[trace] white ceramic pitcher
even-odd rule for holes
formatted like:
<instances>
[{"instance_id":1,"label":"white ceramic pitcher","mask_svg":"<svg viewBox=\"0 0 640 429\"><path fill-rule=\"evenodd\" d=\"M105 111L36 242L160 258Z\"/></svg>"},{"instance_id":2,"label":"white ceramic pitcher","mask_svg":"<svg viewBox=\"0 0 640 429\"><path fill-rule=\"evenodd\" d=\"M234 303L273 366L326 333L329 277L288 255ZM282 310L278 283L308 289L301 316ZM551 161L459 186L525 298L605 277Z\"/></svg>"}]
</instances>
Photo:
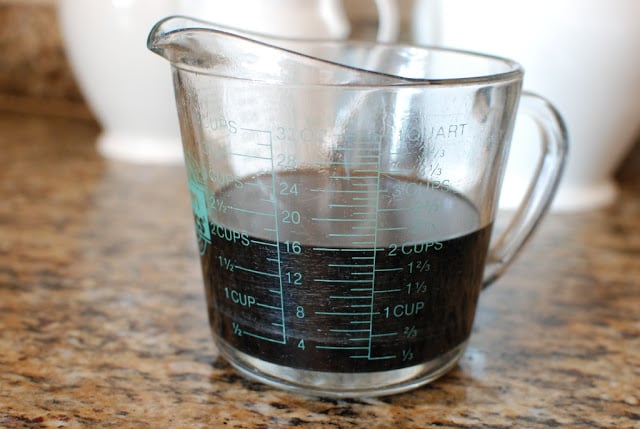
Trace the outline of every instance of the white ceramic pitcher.
<instances>
[{"instance_id":1,"label":"white ceramic pitcher","mask_svg":"<svg viewBox=\"0 0 640 429\"><path fill-rule=\"evenodd\" d=\"M612 175L640 131L640 0L538 0L534 1L490 0L417 0L413 24L414 36L417 42L486 52L510 57L523 64L526 72L524 83L526 89L545 94L559 109L567 122L571 143L571 149L564 177L553 205L554 210L583 210L604 206L614 199L617 191ZM519 124L513 142L510 163L506 176L501 206L513 207L524 192L524 184L533 168L528 160L536 159L527 124Z\"/></svg>"},{"instance_id":2,"label":"white ceramic pitcher","mask_svg":"<svg viewBox=\"0 0 640 429\"><path fill-rule=\"evenodd\" d=\"M87 101L103 128L97 142L99 151L106 157L142 163L182 163L182 149L172 86L167 76L169 65L146 50L145 42L150 29L160 18L176 14L189 15L220 24L272 35L302 38L344 39L349 35L350 27L340 0L68 0L59 0L59 16L66 50L77 81ZM382 41L394 40L398 32L399 19L395 0L375 0L380 16L378 39Z\"/></svg>"}]
</instances>

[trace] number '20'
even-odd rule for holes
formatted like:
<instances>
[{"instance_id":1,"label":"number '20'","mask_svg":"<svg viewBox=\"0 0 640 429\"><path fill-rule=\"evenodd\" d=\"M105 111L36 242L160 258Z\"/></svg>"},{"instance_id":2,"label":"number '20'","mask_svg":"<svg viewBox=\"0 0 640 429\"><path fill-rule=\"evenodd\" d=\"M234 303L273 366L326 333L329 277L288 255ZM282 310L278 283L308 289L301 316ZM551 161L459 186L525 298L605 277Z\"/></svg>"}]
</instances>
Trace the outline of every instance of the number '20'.
<instances>
[{"instance_id":1,"label":"number '20'","mask_svg":"<svg viewBox=\"0 0 640 429\"><path fill-rule=\"evenodd\" d=\"M299 212L295 211L283 210L281 214L282 214L282 223L289 224L300 224L301 220L301 216Z\"/></svg>"}]
</instances>

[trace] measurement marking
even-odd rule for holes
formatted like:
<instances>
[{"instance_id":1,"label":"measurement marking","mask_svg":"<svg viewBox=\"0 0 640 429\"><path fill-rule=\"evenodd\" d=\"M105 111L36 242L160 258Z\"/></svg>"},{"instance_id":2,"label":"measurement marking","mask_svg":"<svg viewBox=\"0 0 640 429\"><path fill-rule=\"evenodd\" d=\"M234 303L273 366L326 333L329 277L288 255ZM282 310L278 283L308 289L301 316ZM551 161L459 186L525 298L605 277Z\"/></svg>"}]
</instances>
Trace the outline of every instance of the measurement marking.
<instances>
[{"instance_id":1,"label":"measurement marking","mask_svg":"<svg viewBox=\"0 0 640 429\"><path fill-rule=\"evenodd\" d=\"M285 340L281 340L265 337L260 335L245 331L242 331L242 334L245 335L255 338L279 344L286 344Z\"/></svg>"},{"instance_id":2,"label":"measurement marking","mask_svg":"<svg viewBox=\"0 0 640 429\"><path fill-rule=\"evenodd\" d=\"M353 272L349 273L352 275L359 276L369 276L374 275L374 272L370 271L372 272Z\"/></svg>"},{"instance_id":3,"label":"measurement marking","mask_svg":"<svg viewBox=\"0 0 640 429\"><path fill-rule=\"evenodd\" d=\"M252 214L262 216L271 217L275 217L274 213L262 212L248 209L244 209L236 207L226 206L230 209L244 213Z\"/></svg>"},{"instance_id":4,"label":"measurement marking","mask_svg":"<svg viewBox=\"0 0 640 429\"><path fill-rule=\"evenodd\" d=\"M375 202L376 204L375 211L379 214L380 204L380 181L381 159L382 158L378 157L376 168L376 188L378 191ZM367 350L368 350L367 355L371 359L373 343L373 338L374 312L371 311L369 322L369 336ZM375 299L376 277L374 273L371 280L371 299L369 304L369 308L373 309L375 304ZM376 247L378 239L378 219L376 216L373 243L373 247ZM376 259L377 253L374 249L373 255L374 265L376 264ZM378 142L378 152L380 152L380 142ZM376 267L374 266L373 272L376 273Z\"/></svg>"},{"instance_id":5,"label":"measurement marking","mask_svg":"<svg viewBox=\"0 0 640 429\"><path fill-rule=\"evenodd\" d=\"M264 231L273 232L277 232L277 229L275 228L268 228L267 227L263 228ZM275 247L280 247L276 245Z\"/></svg>"},{"instance_id":6,"label":"measurement marking","mask_svg":"<svg viewBox=\"0 0 640 429\"><path fill-rule=\"evenodd\" d=\"M334 151L339 152L340 152L363 151L364 150L357 147L364 147L369 149L363 149L366 150L377 150L377 147L374 147L375 143L367 143L359 144L355 143L357 144L352 144L351 147L347 148L343 148L337 149Z\"/></svg>"},{"instance_id":7,"label":"measurement marking","mask_svg":"<svg viewBox=\"0 0 640 429\"><path fill-rule=\"evenodd\" d=\"M316 189L310 189L311 192L334 193L339 193L345 194L343 193L354 194L362 194L364 193L369 194L372 192L369 190L350 190L334 189L318 188ZM379 193L383 193L387 191L385 190L378 190L375 192ZM361 198L354 198L354 200L357 199L363 199ZM374 198L368 198L371 199L376 199Z\"/></svg>"},{"instance_id":8,"label":"measurement marking","mask_svg":"<svg viewBox=\"0 0 640 429\"><path fill-rule=\"evenodd\" d=\"M263 245L267 245L273 247L277 247L278 245L277 243L265 242L257 240L251 240L251 243Z\"/></svg>"},{"instance_id":9,"label":"measurement marking","mask_svg":"<svg viewBox=\"0 0 640 429\"><path fill-rule=\"evenodd\" d=\"M410 176L416 173L409 169L397 169L395 170L381 171L380 174L382 176Z\"/></svg>"},{"instance_id":10,"label":"measurement marking","mask_svg":"<svg viewBox=\"0 0 640 429\"><path fill-rule=\"evenodd\" d=\"M349 290L351 291L349 292L372 292L373 290L373 288L353 288Z\"/></svg>"},{"instance_id":11,"label":"measurement marking","mask_svg":"<svg viewBox=\"0 0 640 429\"><path fill-rule=\"evenodd\" d=\"M376 294L391 293L395 293L400 292L403 290L401 289L388 289L386 290L376 290L372 293Z\"/></svg>"},{"instance_id":12,"label":"measurement marking","mask_svg":"<svg viewBox=\"0 0 640 429\"><path fill-rule=\"evenodd\" d=\"M317 312L314 314L318 315L337 316L369 316L372 314L369 312L360 312L362 313L354 312Z\"/></svg>"},{"instance_id":13,"label":"measurement marking","mask_svg":"<svg viewBox=\"0 0 640 429\"><path fill-rule=\"evenodd\" d=\"M330 204L329 207L333 207L350 208L358 208L367 207L372 208L376 207L374 205L366 204Z\"/></svg>"},{"instance_id":14,"label":"measurement marking","mask_svg":"<svg viewBox=\"0 0 640 429\"><path fill-rule=\"evenodd\" d=\"M354 341L352 342L359 341L367 341L370 339L367 337L362 337L360 338L349 338L348 341Z\"/></svg>"},{"instance_id":15,"label":"measurement marking","mask_svg":"<svg viewBox=\"0 0 640 429\"><path fill-rule=\"evenodd\" d=\"M375 260L375 256L355 256L351 258L354 260ZM368 250L372 251L375 249L370 249ZM371 266L375 266L375 263L374 265Z\"/></svg>"},{"instance_id":16,"label":"measurement marking","mask_svg":"<svg viewBox=\"0 0 640 429\"><path fill-rule=\"evenodd\" d=\"M312 249L312 250L316 251L320 251L343 252L367 252L371 251L376 250L376 249L368 248L362 247L364 248L327 248L317 247ZM371 257L354 257L351 259L374 259ZM377 249L378 250L384 250L382 249Z\"/></svg>"},{"instance_id":17,"label":"measurement marking","mask_svg":"<svg viewBox=\"0 0 640 429\"><path fill-rule=\"evenodd\" d=\"M278 295L281 295L282 293L282 292L278 290L277 290L272 289L268 290L268 292Z\"/></svg>"},{"instance_id":18,"label":"measurement marking","mask_svg":"<svg viewBox=\"0 0 640 429\"><path fill-rule=\"evenodd\" d=\"M350 147L355 147L359 146L364 147L372 147L377 150L378 148L378 143L376 142L362 141L350 141L349 144ZM333 134L333 137L338 140L344 140L345 136L344 132L343 134Z\"/></svg>"},{"instance_id":19,"label":"measurement marking","mask_svg":"<svg viewBox=\"0 0 640 429\"><path fill-rule=\"evenodd\" d=\"M370 321L368 318L367 320L361 321L351 321L350 324L367 324L367 326L370 322ZM367 330L369 330L368 327ZM368 313L367 315L369 315Z\"/></svg>"},{"instance_id":20,"label":"measurement marking","mask_svg":"<svg viewBox=\"0 0 640 429\"><path fill-rule=\"evenodd\" d=\"M372 357L368 355L353 355L349 358L358 359L378 360L384 360L395 359L396 355L383 356L379 357Z\"/></svg>"},{"instance_id":21,"label":"measurement marking","mask_svg":"<svg viewBox=\"0 0 640 429\"><path fill-rule=\"evenodd\" d=\"M310 218L314 221L333 222L360 222L375 221L375 219L368 218L362 219L351 219L331 218Z\"/></svg>"},{"instance_id":22,"label":"measurement marking","mask_svg":"<svg viewBox=\"0 0 640 429\"><path fill-rule=\"evenodd\" d=\"M261 188L272 189L272 186L267 184L263 182L258 182L260 183L255 182L251 182L247 181L248 182L241 182L244 184L250 186L257 186Z\"/></svg>"},{"instance_id":23,"label":"measurement marking","mask_svg":"<svg viewBox=\"0 0 640 429\"><path fill-rule=\"evenodd\" d=\"M276 310L281 310L281 308L279 307L269 305L260 303L256 303L256 305L261 307Z\"/></svg>"},{"instance_id":24,"label":"measurement marking","mask_svg":"<svg viewBox=\"0 0 640 429\"><path fill-rule=\"evenodd\" d=\"M387 272L402 271L405 269L401 267L397 267L399 268L382 268L376 269L373 271L380 272Z\"/></svg>"},{"instance_id":25,"label":"measurement marking","mask_svg":"<svg viewBox=\"0 0 640 429\"><path fill-rule=\"evenodd\" d=\"M375 160L377 161L379 157L379 155L373 155L359 154L354 156L354 159L359 160L363 160L367 159L371 160ZM362 164L373 164L373 162L369 161L365 161L367 162L361 162L356 164L364 165Z\"/></svg>"},{"instance_id":26,"label":"measurement marking","mask_svg":"<svg viewBox=\"0 0 640 429\"><path fill-rule=\"evenodd\" d=\"M376 174L379 172L375 169L354 169L353 172L359 174L357 175L364 174ZM377 179L377 176L376 177Z\"/></svg>"},{"instance_id":27,"label":"measurement marking","mask_svg":"<svg viewBox=\"0 0 640 429\"><path fill-rule=\"evenodd\" d=\"M375 201L379 198L375 197L354 197L353 200L362 201L371 201L371 200ZM356 191L359 193L361 193L361 191ZM385 192L383 191L378 191L381 192ZM356 192L355 190L354 192Z\"/></svg>"},{"instance_id":28,"label":"measurement marking","mask_svg":"<svg viewBox=\"0 0 640 429\"><path fill-rule=\"evenodd\" d=\"M366 234L346 233L332 233L327 235L330 237L372 237L375 235L373 234ZM371 242L353 242L353 244L374 244Z\"/></svg>"},{"instance_id":29,"label":"measurement marking","mask_svg":"<svg viewBox=\"0 0 640 429\"><path fill-rule=\"evenodd\" d=\"M353 208L368 207L373 208L376 206L372 204L329 204L329 207L342 207Z\"/></svg>"},{"instance_id":30,"label":"measurement marking","mask_svg":"<svg viewBox=\"0 0 640 429\"><path fill-rule=\"evenodd\" d=\"M368 280L359 280L339 279L323 279L317 278L313 280L314 282L329 283L369 283L372 281Z\"/></svg>"},{"instance_id":31,"label":"measurement marking","mask_svg":"<svg viewBox=\"0 0 640 429\"><path fill-rule=\"evenodd\" d=\"M354 299L352 300L363 299L370 299L371 297L370 295L367 295L363 296L331 296L328 298L333 299L342 299L349 300Z\"/></svg>"},{"instance_id":32,"label":"measurement marking","mask_svg":"<svg viewBox=\"0 0 640 429\"><path fill-rule=\"evenodd\" d=\"M329 176L329 179L347 179L351 180L360 179L375 179L378 177L376 176L369 176L357 175L349 176L351 175L347 175L339 176L335 175L333 176Z\"/></svg>"},{"instance_id":33,"label":"measurement marking","mask_svg":"<svg viewBox=\"0 0 640 429\"><path fill-rule=\"evenodd\" d=\"M349 268L357 268L364 267L362 268L374 267L374 264L328 264L329 267Z\"/></svg>"},{"instance_id":34,"label":"measurement marking","mask_svg":"<svg viewBox=\"0 0 640 429\"><path fill-rule=\"evenodd\" d=\"M373 241L353 241L352 244L357 245L373 245L375 244L375 240ZM375 234L370 234L367 236L374 236L375 238Z\"/></svg>"},{"instance_id":35,"label":"measurement marking","mask_svg":"<svg viewBox=\"0 0 640 429\"><path fill-rule=\"evenodd\" d=\"M406 230L409 228L405 227L386 227L384 228L378 228L377 231L393 231Z\"/></svg>"},{"instance_id":36,"label":"measurement marking","mask_svg":"<svg viewBox=\"0 0 640 429\"><path fill-rule=\"evenodd\" d=\"M370 304L353 304L355 305L351 305L350 308L369 308L371 307Z\"/></svg>"},{"instance_id":37,"label":"measurement marking","mask_svg":"<svg viewBox=\"0 0 640 429\"><path fill-rule=\"evenodd\" d=\"M278 201L275 194L277 188L276 183L276 179L273 148L272 134L269 132L269 140L271 167L271 186L273 210L273 214L275 234L275 242L280 244L280 238L278 216L277 218L279 212ZM281 333L282 337L281 341L282 345L287 343L287 334L286 330L284 294L281 250L279 245L276 246L276 255L278 272L277 274L280 293L280 320L282 325L282 329Z\"/></svg>"},{"instance_id":38,"label":"measurement marking","mask_svg":"<svg viewBox=\"0 0 640 429\"><path fill-rule=\"evenodd\" d=\"M279 277L279 274L265 272L251 269L237 265L233 266L237 269L248 272L260 275L262 275L276 278Z\"/></svg>"},{"instance_id":39,"label":"measurement marking","mask_svg":"<svg viewBox=\"0 0 640 429\"><path fill-rule=\"evenodd\" d=\"M277 262L279 261L275 258L266 258L267 261L272 262Z\"/></svg>"},{"instance_id":40,"label":"measurement marking","mask_svg":"<svg viewBox=\"0 0 640 429\"><path fill-rule=\"evenodd\" d=\"M321 166L343 166L347 167L353 165L378 165L378 161L361 162L339 161L329 161L325 162L320 162L316 163L316 165Z\"/></svg>"},{"instance_id":41,"label":"measurement marking","mask_svg":"<svg viewBox=\"0 0 640 429\"><path fill-rule=\"evenodd\" d=\"M316 346L316 349L337 350L366 350L367 348L368 347L352 346Z\"/></svg>"},{"instance_id":42,"label":"measurement marking","mask_svg":"<svg viewBox=\"0 0 640 429\"><path fill-rule=\"evenodd\" d=\"M371 335L374 337L383 337L396 336L399 334L396 332L393 332L389 333L375 334Z\"/></svg>"},{"instance_id":43,"label":"measurement marking","mask_svg":"<svg viewBox=\"0 0 640 429\"><path fill-rule=\"evenodd\" d=\"M238 128L242 131L253 132L258 133L269 134L270 137L272 131L260 129L246 128L240 127L242 128Z\"/></svg>"},{"instance_id":44,"label":"measurement marking","mask_svg":"<svg viewBox=\"0 0 640 429\"><path fill-rule=\"evenodd\" d=\"M366 332L370 331L367 329L330 329L330 332L341 333L351 333Z\"/></svg>"},{"instance_id":45,"label":"measurement marking","mask_svg":"<svg viewBox=\"0 0 640 429\"><path fill-rule=\"evenodd\" d=\"M256 159L267 160L271 160L271 158L269 157L260 156L256 155L246 154L231 152L230 155L235 156L247 158Z\"/></svg>"}]
</instances>

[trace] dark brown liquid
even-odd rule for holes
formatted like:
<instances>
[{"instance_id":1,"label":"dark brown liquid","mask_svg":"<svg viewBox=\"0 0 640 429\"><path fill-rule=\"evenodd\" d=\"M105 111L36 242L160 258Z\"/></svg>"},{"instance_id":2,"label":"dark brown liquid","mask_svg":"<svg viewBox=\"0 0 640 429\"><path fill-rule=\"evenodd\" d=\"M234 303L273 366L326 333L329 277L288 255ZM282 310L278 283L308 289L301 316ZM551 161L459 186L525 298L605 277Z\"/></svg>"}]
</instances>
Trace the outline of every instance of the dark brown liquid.
<instances>
[{"instance_id":1,"label":"dark brown liquid","mask_svg":"<svg viewBox=\"0 0 640 429\"><path fill-rule=\"evenodd\" d=\"M202 262L211 323L214 333L241 352L272 363L308 370L338 372L369 372L410 367L437 357L459 345L470 336L492 225L480 225L478 212L468 201L453 193L424 182L411 182L389 176L376 179L375 187L370 178L351 177L347 187L342 179L339 185L322 173L295 172L276 176L257 176L228 186L215 195L215 219L201 226Z\"/></svg>"}]
</instances>

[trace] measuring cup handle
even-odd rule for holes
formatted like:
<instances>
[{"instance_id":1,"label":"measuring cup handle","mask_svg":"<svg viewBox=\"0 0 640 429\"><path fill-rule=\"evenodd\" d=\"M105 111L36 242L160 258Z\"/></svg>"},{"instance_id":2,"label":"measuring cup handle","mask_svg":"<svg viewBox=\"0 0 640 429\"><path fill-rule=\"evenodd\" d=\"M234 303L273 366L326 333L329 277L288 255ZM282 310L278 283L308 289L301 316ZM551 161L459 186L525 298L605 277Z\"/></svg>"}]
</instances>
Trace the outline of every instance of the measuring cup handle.
<instances>
[{"instance_id":1,"label":"measuring cup handle","mask_svg":"<svg viewBox=\"0 0 640 429\"><path fill-rule=\"evenodd\" d=\"M518 252L527 241L538 225L541 219L548 209L560 180L563 171L568 149L568 138L565 124L558 112L547 100L535 94L526 92L521 96L519 112L532 118L541 131L540 139L542 151L531 182L522 202L513 216L508 226L499 236L492 240L484 273L483 287L487 287L503 274Z\"/></svg>"},{"instance_id":2,"label":"measuring cup handle","mask_svg":"<svg viewBox=\"0 0 640 429\"><path fill-rule=\"evenodd\" d=\"M378 12L378 23L377 42L395 42L398 38L400 22L399 12L397 0L375 0L376 5Z\"/></svg>"}]
</instances>

